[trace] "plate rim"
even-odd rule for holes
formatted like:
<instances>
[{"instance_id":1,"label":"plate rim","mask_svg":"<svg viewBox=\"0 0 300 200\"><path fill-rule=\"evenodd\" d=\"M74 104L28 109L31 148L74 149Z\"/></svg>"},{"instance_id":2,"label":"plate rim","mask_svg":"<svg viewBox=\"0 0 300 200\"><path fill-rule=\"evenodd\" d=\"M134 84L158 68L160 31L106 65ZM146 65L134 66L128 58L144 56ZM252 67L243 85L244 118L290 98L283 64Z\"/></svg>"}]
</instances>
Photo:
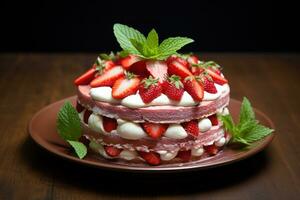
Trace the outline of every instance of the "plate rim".
<instances>
[{"instance_id":1,"label":"plate rim","mask_svg":"<svg viewBox=\"0 0 300 200\"><path fill-rule=\"evenodd\" d=\"M57 151L52 148L47 148L47 142L38 134L33 134L32 128L35 120L42 113L50 107L51 107L55 104L61 104L62 102L76 98L76 95L74 95L57 101L45 106L36 112L30 120L27 127L29 134L35 143L39 145L43 149L58 157L62 158L69 161L75 162L79 164L102 169L118 171L135 172L171 172L202 170L227 165L246 159L263 150L271 143L275 136L275 131L270 135L259 141L260 145L250 149L244 154L237 154L236 156L224 161L220 160L213 163L215 164L205 164L205 162L201 162L201 166L193 165L188 165L188 164L180 166L169 166L165 167L155 166L148 167L140 166L120 165L112 162L108 164L109 163L104 163L100 160L96 162L88 160L80 159L74 156ZM267 122L270 126L270 128L275 129L275 126L271 119L264 113L257 108L253 108L255 112L262 116ZM230 98L230 102L234 101L238 103L242 102L234 98Z\"/></svg>"}]
</instances>

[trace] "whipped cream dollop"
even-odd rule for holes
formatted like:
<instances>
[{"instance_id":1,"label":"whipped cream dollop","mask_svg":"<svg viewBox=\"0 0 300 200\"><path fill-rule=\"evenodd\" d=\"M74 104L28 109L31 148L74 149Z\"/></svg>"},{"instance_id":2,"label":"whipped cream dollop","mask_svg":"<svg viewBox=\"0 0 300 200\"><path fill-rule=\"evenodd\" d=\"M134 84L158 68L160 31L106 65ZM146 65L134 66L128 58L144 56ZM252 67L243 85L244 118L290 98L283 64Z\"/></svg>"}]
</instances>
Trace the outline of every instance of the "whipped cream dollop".
<instances>
[{"instance_id":1,"label":"whipped cream dollop","mask_svg":"<svg viewBox=\"0 0 300 200\"><path fill-rule=\"evenodd\" d=\"M91 88L90 93L91 97L95 100L109 103L114 104L120 104L127 107L132 108L140 108L152 106L162 106L166 105L181 106L186 106L184 107L197 105L199 102L195 101L191 96L190 94L185 91L184 92L182 97L180 101L175 101L170 99L164 94L162 94L151 102L147 104L143 102L139 93L128 96L121 100L114 99L111 94L112 90L112 88L104 86L105 87L101 87ZM229 92L230 89L228 84L221 85L215 84L217 91L217 93L213 94L206 92L204 92L204 96L203 101L206 101L218 99L222 94L222 93Z\"/></svg>"}]
</instances>

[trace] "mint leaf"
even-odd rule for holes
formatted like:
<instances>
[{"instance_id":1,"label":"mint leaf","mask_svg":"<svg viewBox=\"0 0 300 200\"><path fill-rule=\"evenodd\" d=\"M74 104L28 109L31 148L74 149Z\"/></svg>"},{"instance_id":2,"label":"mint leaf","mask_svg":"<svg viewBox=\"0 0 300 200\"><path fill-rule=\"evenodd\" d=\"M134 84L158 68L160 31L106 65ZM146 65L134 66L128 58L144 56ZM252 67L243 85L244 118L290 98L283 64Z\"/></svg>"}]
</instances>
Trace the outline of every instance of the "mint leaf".
<instances>
[{"instance_id":1,"label":"mint leaf","mask_svg":"<svg viewBox=\"0 0 300 200\"><path fill-rule=\"evenodd\" d=\"M139 42L139 41L134 39L130 39L130 41L132 44L139 52L138 54L141 56L143 55L144 45L143 43Z\"/></svg>"},{"instance_id":2,"label":"mint leaf","mask_svg":"<svg viewBox=\"0 0 300 200\"><path fill-rule=\"evenodd\" d=\"M177 53L177 51L187 44L193 42L194 40L184 37L172 37L165 40L159 45L159 38L157 33L154 28L148 34L147 38L141 33L139 31L125 25L119 24L115 24L113 28L115 36L122 49L127 52L141 57L147 59L154 59L161 60L165 59L169 56Z\"/></svg>"},{"instance_id":3,"label":"mint leaf","mask_svg":"<svg viewBox=\"0 0 300 200\"><path fill-rule=\"evenodd\" d=\"M264 126L260 124L259 123L255 118L255 114L248 99L244 97L241 107L239 117L239 123L235 124L234 123L232 119L231 115L221 116L219 117L223 123L224 126L226 130L230 132L232 137L231 138L230 142L233 143L240 143L245 145L249 145L254 142L263 138L272 133L274 130Z\"/></svg>"},{"instance_id":4,"label":"mint leaf","mask_svg":"<svg viewBox=\"0 0 300 200\"><path fill-rule=\"evenodd\" d=\"M244 134L243 138L250 143L259 140L264 137L272 133L274 130L269 128L262 125L258 125L256 126L249 132L247 133L249 134Z\"/></svg>"},{"instance_id":5,"label":"mint leaf","mask_svg":"<svg viewBox=\"0 0 300 200\"><path fill-rule=\"evenodd\" d=\"M247 121L243 123L239 123L237 127L238 127L239 133L241 135L243 135L249 133L253 128L257 126L258 122L259 121L254 120L250 120L248 121Z\"/></svg>"},{"instance_id":6,"label":"mint leaf","mask_svg":"<svg viewBox=\"0 0 300 200\"><path fill-rule=\"evenodd\" d=\"M78 140L81 136L81 128L80 119L76 110L71 104L69 101L65 102L61 109L59 111L57 119L57 130L60 137L66 141L72 146L76 153L79 158L82 159L87 153L87 149L84 144L78 141Z\"/></svg>"},{"instance_id":7,"label":"mint leaf","mask_svg":"<svg viewBox=\"0 0 300 200\"><path fill-rule=\"evenodd\" d=\"M129 52L125 50L118 52L118 55L122 58L124 58L128 56L129 54Z\"/></svg>"},{"instance_id":8,"label":"mint leaf","mask_svg":"<svg viewBox=\"0 0 300 200\"><path fill-rule=\"evenodd\" d=\"M251 106L251 104L247 98L245 97L244 96L243 101L241 107L239 118L239 122L242 123L246 122L247 121L255 119L255 114Z\"/></svg>"},{"instance_id":9,"label":"mint leaf","mask_svg":"<svg viewBox=\"0 0 300 200\"><path fill-rule=\"evenodd\" d=\"M67 140L68 143L72 146L76 153L79 158L81 159L85 157L87 153L87 147L82 143L78 141Z\"/></svg>"},{"instance_id":10,"label":"mint leaf","mask_svg":"<svg viewBox=\"0 0 300 200\"><path fill-rule=\"evenodd\" d=\"M193 42L194 40L189 38L183 37L172 37L165 39L159 46L159 53L158 57L160 58L164 58L169 56L170 55L175 53L184 46L188 44Z\"/></svg>"},{"instance_id":11,"label":"mint leaf","mask_svg":"<svg viewBox=\"0 0 300 200\"><path fill-rule=\"evenodd\" d=\"M114 24L113 31L114 29L114 34L116 38L122 49L123 49L133 54L137 54L138 55L140 54L138 50L133 46L130 40L133 39L137 41L138 42L143 44L146 40L145 36L137 30L132 28L125 25L119 24Z\"/></svg>"},{"instance_id":12,"label":"mint leaf","mask_svg":"<svg viewBox=\"0 0 300 200\"><path fill-rule=\"evenodd\" d=\"M233 132L234 126L235 126L232 118L231 115L226 115L224 116L220 116L220 118L223 123L226 130L230 132Z\"/></svg>"},{"instance_id":13,"label":"mint leaf","mask_svg":"<svg viewBox=\"0 0 300 200\"><path fill-rule=\"evenodd\" d=\"M155 29L152 29L149 33L147 37L146 44L146 46L150 49L155 53L157 53L158 48L159 44L159 38L157 32L156 33Z\"/></svg>"},{"instance_id":14,"label":"mint leaf","mask_svg":"<svg viewBox=\"0 0 300 200\"><path fill-rule=\"evenodd\" d=\"M76 110L71 104L70 102L65 102L63 106L60 110L58 114L57 123L57 129L60 136L62 138L65 140L77 140L80 138L81 134L81 130L80 119Z\"/></svg>"}]
</instances>

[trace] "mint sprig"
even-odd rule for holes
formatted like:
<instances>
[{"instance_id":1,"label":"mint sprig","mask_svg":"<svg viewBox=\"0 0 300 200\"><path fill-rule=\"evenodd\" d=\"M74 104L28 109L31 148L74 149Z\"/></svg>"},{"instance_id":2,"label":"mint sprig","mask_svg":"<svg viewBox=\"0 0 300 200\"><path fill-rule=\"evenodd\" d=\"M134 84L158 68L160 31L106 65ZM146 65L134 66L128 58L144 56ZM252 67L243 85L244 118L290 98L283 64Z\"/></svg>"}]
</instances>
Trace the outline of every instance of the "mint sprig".
<instances>
[{"instance_id":1,"label":"mint sprig","mask_svg":"<svg viewBox=\"0 0 300 200\"><path fill-rule=\"evenodd\" d=\"M76 110L71 104L70 102L65 102L61 109L59 111L57 119L57 129L59 136L71 145L75 151L75 152L80 159L82 159L87 154L87 150L86 146L82 143L78 141L81 136L82 130L81 131L80 119Z\"/></svg>"},{"instance_id":2,"label":"mint sprig","mask_svg":"<svg viewBox=\"0 0 300 200\"><path fill-rule=\"evenodd\" d=\"M230 142L233 143L239 143L245 145L250 145L250 144L263 138L272 133L274 130L264 126L260 124L259 123L255 118L255 114L248 99L244 97L241 107L239 117L239 122L236 124L234 123L232 118L230 114L229 115L221 116L220 117L226 130L230 132L232 137L231 136Z\"/></svg>"},{"instance_id":3,"label":"mint sprig","mask_svg":"<svg viewBox=\"0 0 300 200\"><path fill-rule=\"evenodd\" d=\"M159 45L159 37L154 28L148 33L147 38L141 33L137 30L122 24L114 24L114 28L113 26L115 36L121 47L124 51L141 57L147 59L155 59L162 60L173 54L176 54L179 49L188 44L193 42L195 40L185 37L171 37L164 40Z\"/></svg>"}]
</instances>

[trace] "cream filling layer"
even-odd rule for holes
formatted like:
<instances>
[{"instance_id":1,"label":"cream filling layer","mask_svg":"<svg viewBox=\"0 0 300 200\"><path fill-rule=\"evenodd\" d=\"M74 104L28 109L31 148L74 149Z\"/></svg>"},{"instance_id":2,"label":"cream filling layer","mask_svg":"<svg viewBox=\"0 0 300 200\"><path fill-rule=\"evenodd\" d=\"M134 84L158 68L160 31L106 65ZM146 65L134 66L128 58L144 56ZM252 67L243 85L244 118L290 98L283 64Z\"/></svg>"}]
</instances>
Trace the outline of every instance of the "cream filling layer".
<instances>
[{"instance_id":1,"label":"cream filling layer","mask_svg":"<svg viewBox=\"0 0 300 200\"><path fill-rule=\"evenodd\" d=\"M132 95L128 96L121 100L114 99L112 96L112 88L104 86L104 87L91 88L90 93L92 99L113 104L120 104L127 107L132 108L141 108L151 106L162 106L166 105L181 106L187 107L189 106L193 106L199 104L199 102L194 100L191 96L190 94L185 91L180 101L176 101L169 99L166 95L162 94L151 102L147 104L143 102L139 93ZM224 93L229 92L230 89L228 84L221 85L215 84L217 91L217 93L213 94L206 92L204 92L204 97L202 101L208 101L217 99Z\"/></svg>"}]
</instances>

